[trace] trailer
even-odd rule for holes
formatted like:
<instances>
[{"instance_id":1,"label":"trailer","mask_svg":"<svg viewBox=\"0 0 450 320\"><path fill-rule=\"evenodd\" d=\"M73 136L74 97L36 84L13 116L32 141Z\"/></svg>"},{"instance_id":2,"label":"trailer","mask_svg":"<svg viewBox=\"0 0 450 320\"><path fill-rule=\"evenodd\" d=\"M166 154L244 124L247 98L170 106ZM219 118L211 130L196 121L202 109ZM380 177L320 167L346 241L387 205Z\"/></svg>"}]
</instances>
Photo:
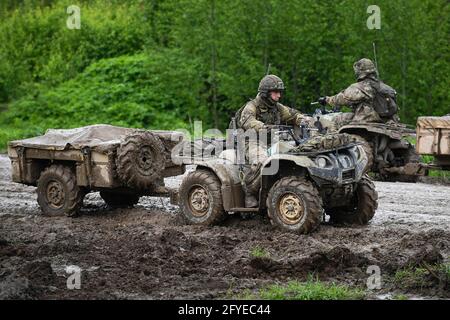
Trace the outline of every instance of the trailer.
<instances>
[{"instance_id":1,"label":"trailer","mask_svg":"<svg viewBox=\"0 0 450 320\"><path fill-rule=\"evenodd\" d=\"M445 116L440 117L426 116L418 118L416 130L417 137L416 148L417 153L424 155L430 155L434 157L434 162L427 167L430 169L450 170L450 114Z\"/></svg>"},{"instance_id":2,"label":"trailer","mask_svg":"<svg viewBox=\"0 0 450 320\"><path fill-rule=\"evenodd\" d=\"M22 140L11 141L8 145L8 153L12 166L12 181L37 187L38 203L45 215L76 215L82 205L84 196L91 191L98 191L107 204L114 207L125 207L135 205L143 195L170 196L170 190L164 186L164 177L179 175L185 173L185 165L174 163L171 156L171 152L175 145L183 139L183 134L175 131L143 130L101 124L71 129L48 129L44 135Z\"/></svg>"}]
</instances>

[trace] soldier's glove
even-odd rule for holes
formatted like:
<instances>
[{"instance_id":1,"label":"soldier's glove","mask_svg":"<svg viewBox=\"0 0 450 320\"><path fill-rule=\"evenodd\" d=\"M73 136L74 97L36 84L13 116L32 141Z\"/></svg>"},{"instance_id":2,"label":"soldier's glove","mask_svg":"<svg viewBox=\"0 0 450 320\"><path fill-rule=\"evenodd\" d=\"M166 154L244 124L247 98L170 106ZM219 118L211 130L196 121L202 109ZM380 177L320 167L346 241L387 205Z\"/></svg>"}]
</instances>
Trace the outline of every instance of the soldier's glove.
<instances>
[{"instance_id":1,"label":"soldier's glove","mask_svg":"<svg viewBox=\"0 0 450 320\"><path fill-rule=\"evenodd\" d=\"M303 117L298 117L296 121L296 125L300 127L303 126L308 127L311 122L312 124L312 117L306 116L301 116Z\"/></svg>"},{"instance_id":2,"label":"soldier's glove","mask_svg":"<svg viewBox=\"0 0 450 320\"><path fill-rule=\"evenodd\" d=\"M327 97L320 97L318 100L319 104L323 105L324 106L328 105L327 104Z\"/></svg>"}]
</instances>

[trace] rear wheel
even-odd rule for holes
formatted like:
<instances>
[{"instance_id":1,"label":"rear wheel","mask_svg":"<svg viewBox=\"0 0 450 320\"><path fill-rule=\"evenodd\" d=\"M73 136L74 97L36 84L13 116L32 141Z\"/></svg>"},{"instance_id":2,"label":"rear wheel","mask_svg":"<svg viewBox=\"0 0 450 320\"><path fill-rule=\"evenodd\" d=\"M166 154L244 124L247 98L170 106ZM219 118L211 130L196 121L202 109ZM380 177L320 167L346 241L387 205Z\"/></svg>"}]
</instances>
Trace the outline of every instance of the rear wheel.
<instances>
[{"instance_id":1,"label":"rear wheel","mask_svg":"<svg viewBox=\"0 0 450 320\"><path fill-rule=\"evenodd\" d=\"M210 171L201 169L189 173L183 180L179 190L179 194L181 211L187 223L191 224L208 225L215 225L222 221L226 215L223 206L220 181L214 173Z\"/></svg>"},{"instance_id":2,"label":"rear wheel","mask_svg":"<svg viewBox=\"0 0 450 320\"><path fill-rule=\"evenodd\" d=\"M298 177L284 177L277 181L270 190L267 200L268 215L272 224L282 229L300 234L309 233L316 229L321 223L323 214L322 201L319 193L312 183L304 178Z\"/></svg>"},{"instance_id":3,"label":"rear wheel","mask_svg":"<svg viewBox=\"0 0 450 320\"><path fill-rule=\"evenodd\" d=\"M42 172L37 184L37 201L44 214L50 216L58 216L62 215L75 216L82 205L85 192L76 184L76 177L73 171L68 167L61 165L51 165Z\"/></svg>"},{"instance_id":4,"label":"rear wheel","mask_svg":"<svg viewBox=\"0 0 450 320\"><path fill-rule=\"evenodd\" d=\"M411 174L389 173L384 173L380 175L382 181L393 182L402 182L415 183L419 181L421 174ZM409 144L407 149L401 150L397 150L397 156L401 158L404 166L410 163L416 164L421 162L421 156L416 152L415 147L411 144Z\"/></svg>"},{"instance_id":5,"label":"rear wheel","mask_svg":"<svg viewBox=\"0 0 450 320\"><path fill-rule=\"evenodd\" d=\"M351 206L344 208L334 208L329 211L331 223L343 224L366 225L373 217L378 206L378 194L372 181L366 176L360 180L357 186L356 192Z\"/></svg>"},{"instance_id":6,"label":"rear wheel","mask_svg":"<svg viewBox=\"0 0 450 320\"><path fill-rule=\"evenodd\" d=\"M100 195L103 199L107 205L113 208L123 208L132 207L139 202L139 196L135 194L129 193L124 193L102 190L104 191L100 191Z\"/></svg>"}]
</instances>

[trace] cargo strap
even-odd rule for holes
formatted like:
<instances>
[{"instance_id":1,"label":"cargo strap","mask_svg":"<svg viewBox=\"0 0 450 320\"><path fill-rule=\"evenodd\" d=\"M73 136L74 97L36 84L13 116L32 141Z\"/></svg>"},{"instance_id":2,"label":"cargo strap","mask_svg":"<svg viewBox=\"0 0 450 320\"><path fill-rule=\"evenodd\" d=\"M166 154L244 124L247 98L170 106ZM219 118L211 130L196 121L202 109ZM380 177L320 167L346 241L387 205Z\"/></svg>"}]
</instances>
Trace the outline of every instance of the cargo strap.
<instances>
[{"instance_id":1,"label":"cargo strap","mask_svg":"<svg viewBox=\"0 0 450 320\"><path fill-rule=\"evenodd\" d=\"M89 187L92 187L91 177L92 173L91 155L91 151L90 147L83 147L81 150L83 155L83 159L86 171L86 176L88 183Z\"/></svg>"},{"instance_id":2,"label":"cargo strap","mask_svg":"<svg viewBox=\"0 0 450 320\"><path fill-rule=\"evenodd\" d=\"M23 182L24 182L25 172L25 168L24 159L25 149L23 146L19 146L16 150L18 155L19 165L19 173L20 181Z\"/></svg>"}]
</instances>

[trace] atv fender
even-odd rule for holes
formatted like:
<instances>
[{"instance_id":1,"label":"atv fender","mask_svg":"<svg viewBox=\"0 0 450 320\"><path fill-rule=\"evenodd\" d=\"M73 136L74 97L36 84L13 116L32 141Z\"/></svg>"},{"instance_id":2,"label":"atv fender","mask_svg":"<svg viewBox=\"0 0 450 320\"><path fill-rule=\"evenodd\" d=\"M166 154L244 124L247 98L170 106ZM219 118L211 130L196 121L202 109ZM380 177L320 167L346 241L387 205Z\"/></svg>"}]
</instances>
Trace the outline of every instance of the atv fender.
<instances>
[{"instance_id":1,"label":"atv fender","mask_svg":"<svg viewBox=\"0 0 450 320\"><path fill-rule=\"evenodd\" d=\"M244 193L239 176L239 170L238 165L236 165L228 159L220 158L216 158L205 161L199 161L194 163L197 167L197 169L205 169L211 171L217 176L221 183L221 188L224 210L229 211L233 208L244 207Z\"/></svg>"},{"instance_id":2,"label":"atv fender","mask_svg":"<svg viewBox=\"0 0 450 320\"><path fill-rule=\"evenodd\" d=\"M368 133L374 133L378 135L383 135L391 138L392 139L401 140L405 136L409 136L409 134L405 134L398 130L391 130L383 126L383 124L376 124L370 123L372 124L351 124L345 125L338 129L338 133L358 134L363 136Z\"/></svg>"}]
</instances>

